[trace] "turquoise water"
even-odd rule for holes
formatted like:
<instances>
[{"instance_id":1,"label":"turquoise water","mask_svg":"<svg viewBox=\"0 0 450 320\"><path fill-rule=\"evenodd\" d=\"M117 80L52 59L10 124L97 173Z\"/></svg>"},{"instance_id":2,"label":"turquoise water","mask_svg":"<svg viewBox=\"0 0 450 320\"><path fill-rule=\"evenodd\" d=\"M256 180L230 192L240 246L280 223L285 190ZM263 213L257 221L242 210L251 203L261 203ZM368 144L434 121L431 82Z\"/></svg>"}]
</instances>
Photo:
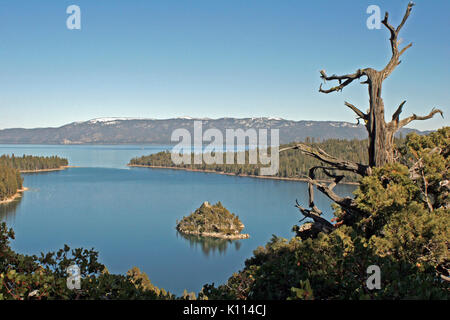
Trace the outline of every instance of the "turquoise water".
<instances>
[{"instance_id":1,"label":"turquoise water","mask_svg":"<svg viewBox=\"0 0 450 320\"><path fill-rule=\"evenodd\" d=\"M307 204L307 185L302 182L283 181L226 176L214 174L161 169L127 168L126 163L133 157L165 150L167 146L42 146L0 145L0 154L12 154L57 155L69 158L70 164L80 167L55 172L24 175L24 185L29 188L21 200L7 205L0 205L0 219L7 222L16 231L16 239L11 246L19 252L33 254L57 249L63 246L94 248L100 252L100 260L112 273L124 273L135 265L147 273L153 284L179 294L185 289L198 292L205 283L223 283L230 275L243 267L245 259L250 257L254 249L270 240L273 234L288 238L293 236L291 229L301 217L294 206L295 199ZM231 241L181 236L175 229L175 221L189 214L205 201L212 203L220 201L232 212L236 213L245 225L244 233L250 233L250 239ZM328 209L324 217L330 217L330 202L320 194L316 194L316 202L320 208ZM355 187L342 185L336 188L341 195L349 194Z\"/></svg>"}]
</instances>

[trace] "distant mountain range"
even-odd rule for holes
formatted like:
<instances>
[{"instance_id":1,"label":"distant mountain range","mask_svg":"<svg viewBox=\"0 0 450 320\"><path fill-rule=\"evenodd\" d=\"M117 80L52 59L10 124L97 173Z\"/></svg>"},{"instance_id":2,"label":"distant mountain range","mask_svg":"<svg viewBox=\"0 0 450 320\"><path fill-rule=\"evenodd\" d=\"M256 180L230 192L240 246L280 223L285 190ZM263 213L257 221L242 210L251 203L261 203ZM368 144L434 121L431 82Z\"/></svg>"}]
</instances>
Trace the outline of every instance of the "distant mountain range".
<instances>
[{"instance_id":1,"label":"distant mountain range","mask_svg":"<svg viewBox=\"0 0 450 320\"><path fill-rule=\"evenodd\" d=\"M187 117L167 119L100 118L82 122L75 122L56 128L43 128L27 129L17 128L0 130L0 144L171 144L170 138L173 131L178 128L184 128L193 133L194 120L201 120L204 131L210 128L220 129L225 134L225 129L236 129L241 128L245 130L250 128L259 129L279 129L280 143L284 144L295 141L303 141L308 137L321 140L330 138L349 139L364 139L368 137L363 125L357 125L353 123L332 121L295 121L276 118L229 118L211 119L207 118L199 119ZM427 133L404 127L400 132L404 135L412 131L419 133Z\"/></svg>"}]
</instances>

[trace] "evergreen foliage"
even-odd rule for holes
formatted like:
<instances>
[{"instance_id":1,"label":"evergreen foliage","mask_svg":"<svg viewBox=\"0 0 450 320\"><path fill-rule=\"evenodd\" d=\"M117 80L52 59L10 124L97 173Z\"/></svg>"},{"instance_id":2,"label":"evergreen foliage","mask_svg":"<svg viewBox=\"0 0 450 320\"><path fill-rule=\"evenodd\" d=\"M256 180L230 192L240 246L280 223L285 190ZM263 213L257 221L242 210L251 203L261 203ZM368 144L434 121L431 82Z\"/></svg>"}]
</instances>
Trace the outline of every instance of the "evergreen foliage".
<instances>
[{"instance_id":1,"label":"evergreen foliage","mask_svg":"<svg viewBox=\"0 0 450 320\"><path fill-rule=\"evenodd\" d=\"M19 171L13 168L5 166L0 164L0 201L7 199L15 195L19 189L22 189L23 180L21 176Z\"/></svg>"},{"instance_id":2,"label":"evergreen foliage","mask_svg":"<svg viewBox=\"0 0 450 320\"><path fill-rule=\"evenodd\" d=\"M98 262L98 253L92 250L78 248L72 250L66 245L57 252L41 253L41 257L18 254L10 248L10 240L14 238L14 232L3 223L0 226L0 300L49 300L72 299L98 299L102 300L123 299L156 299L166 300L175 298L172 294L153 286L145 273L141 273L137 267L133 268L125 275L110 274L104 265ZM79 266L81 275L81 289L70 290L67 285L67 274L66 269L74 263Z\"/></svg>"},{"instance_id":3,"label":"evergreen foliage","mask_svg":"<svg viewBox=\"0 0 450 320\"><path fill-rule=\"evenodd\" d=\"M11 156L7 155L2 155L0 158L0 166L5 166L17 169L21 171L30 171L50 169L56 169L68 165L68 160L66 159L55 156L45 157L38 156L24 155L21 157L16 157L13 153Z\"/></svg>"}]
</instances>

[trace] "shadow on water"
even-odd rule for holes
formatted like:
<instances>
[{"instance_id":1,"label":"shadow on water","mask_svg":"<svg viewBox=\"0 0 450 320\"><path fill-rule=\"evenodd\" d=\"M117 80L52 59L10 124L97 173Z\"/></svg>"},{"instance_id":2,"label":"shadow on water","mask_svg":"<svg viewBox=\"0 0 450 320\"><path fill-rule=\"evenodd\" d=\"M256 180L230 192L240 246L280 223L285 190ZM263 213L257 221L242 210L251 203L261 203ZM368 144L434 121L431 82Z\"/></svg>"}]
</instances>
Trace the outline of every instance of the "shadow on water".
<instances>
[{"instance_id":1,"label":"shadow on water","mask_svg":"<svg viewBox=\"0 0 450 320\"><path fill-rule=\"evenodd\" d=\"M223 239L208 237L202 237L195 235L189 235L181 233L177 231L177 238L179 237L187 241L191 248L198 248L200 247L205 257L209 257L213 253L217 252L223 256L229 248L229 247L233 246L237 252L241 246L240 240L231 240Z\"/></svg>"},{"instance_id":2,"label":"shadow on water","mask_svg":"<svg viewBox=\"0 0 450 320\"><path fill-rule=\"evenodd\" d=\"M11 202L2 204L0 204L0 222L8 222L15 219L16 211L22 199L22 197L20 197L15 200Z\"/></svg>"}]
</instances>

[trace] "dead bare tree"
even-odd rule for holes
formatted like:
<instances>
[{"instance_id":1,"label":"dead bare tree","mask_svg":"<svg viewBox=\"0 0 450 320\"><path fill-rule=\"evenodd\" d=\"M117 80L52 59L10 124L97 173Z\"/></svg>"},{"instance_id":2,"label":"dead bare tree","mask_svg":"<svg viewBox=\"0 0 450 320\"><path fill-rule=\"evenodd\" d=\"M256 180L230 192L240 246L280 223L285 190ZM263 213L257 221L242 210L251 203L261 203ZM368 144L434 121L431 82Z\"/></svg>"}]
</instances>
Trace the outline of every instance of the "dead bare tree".
<instances>
[{"instance_id":1,"label":"dead bare tree","mask_svg":"<svg viewBox=\"0 0 450 320\"><path fill-rule=\"evenodd\" d=\"M343 75L334 75L328 76L324 70L320 71L321 78L325 81L338 81L338 85L324 90L320 84L319 92L330 93L340 91L355 80L365 77L361 84L367 84L369 96L369 111L365 113L351 103L345 102L345 105L356 113L358 121L362 119L368 132L369 146L368 150L369 158L369 164L365 165L336 158L319 149L317 150L304 144L300 144L280 150L296 149L323 162L327 166L318 166L310 169L308 177L309 189L309 209L303 208L297 203L296 207L302 212L305 217L311 218L315 221L297 232L301 234L314 235L321 231L327 233L331 232L333 226L320 216L322 212L314 205L314 186L333 201L342 207L346 214L340 223L351 224L355 215L359 212L353 199L349 197L340 197L332 190L344 177L331 173L335 170L348 171L364 176L370 174L373 167L395 162L395 154L394 135L401 128L415 120L424 120L432 118L437 113L443 114L441 110L433 108L429 114L424 116L413 115L403 119L399 118L406 100L402 102L394 113L390 122L385 123L384 104L381 95L383 82L401 62L400 58L407 49L411 47L412 42L399 50L400 41L398 37L401 30L411 13L414 3L410 2L400 24L395 28L390 24L388 11L381 23L390 31L390 42L392 53L390 60L382 70L376 70L372 68L358 69L355 73ZM317 181L315 175L315 170L322 170L334 181L328 185Z\"/></svg>"},{"instance_id":2,"label":"dead bare tree","mask_svg":"<svg viewBox=\"0 0 450 320\"><path fill-rule=\"evenodd\" d=\"M381 23L390 31L390 43L392 51L392 57L385 67L381 70L376 70L372 68L358 69L355 73L340 76L336 75L328 76L324 70L320 71L321 78L326 81L337 80L340 84L329 89L322 89L322 84L318 90L323 93L329 93L341 90L355 80L365 76L367 78L361 84L368 84L369 100L369 112L366 114L352 104L345 102L345 105L354 111L358 117L364 120L369 138L369 166L380 166L394 161L394 134L401 128L414 120L424 120L432 118L437 112L442 115L442 111L438 109L433 109L427 116L421 116L413 115L402 120L399 118L406 100L401 103L392 117L392 121L388 123L385 122L384 109L384 104L381 95L383 82L394 70L401 62L400 58L404 53L408 49L412 46L412 42L399 50L400 41L398 38L400 32L410 14L414 5L411 1L407 7L405 14L400 24L395 29L389 22L389 15L387 11Z\"/></svg>"}]
</instances>

